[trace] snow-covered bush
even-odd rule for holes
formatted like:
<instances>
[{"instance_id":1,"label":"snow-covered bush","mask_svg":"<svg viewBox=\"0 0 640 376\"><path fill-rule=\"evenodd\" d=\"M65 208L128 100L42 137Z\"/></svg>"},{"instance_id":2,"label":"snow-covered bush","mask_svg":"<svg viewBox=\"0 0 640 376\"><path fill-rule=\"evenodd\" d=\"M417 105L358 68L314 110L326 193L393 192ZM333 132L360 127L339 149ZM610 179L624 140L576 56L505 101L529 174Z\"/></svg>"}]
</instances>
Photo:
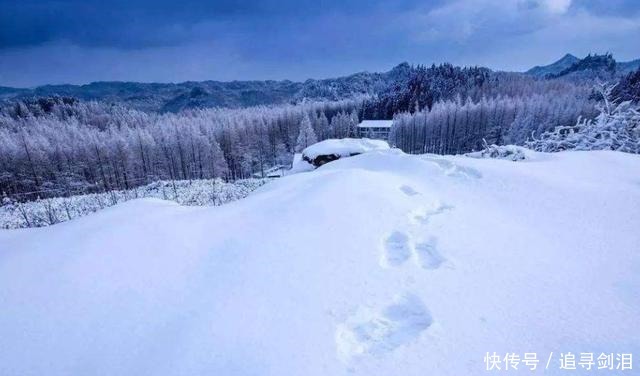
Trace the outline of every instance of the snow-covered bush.
<instances>
[{"instance_id":1,"label":"snow-covered bush","mask_svg":"<svg viewBox=\"0 0 640 376\"><path fill-rule=\"evenodd\" d=\"M228 183L218 179L209 180L175 181L158 181L135 189L115 191L100 193L41 199L34 201L23 203L4 198L0 207L0 228L9 229L46 226L90 214L106 207L136 198L151 197L175 201L183 205L197 206L212 205L217 206L246 197L254 190L266 183L268 179L246 179Z\"/></svg>"},{"instance_id":2,"label":"snow-covered bush","mask_svg":"<svg viewBox=\"0 0 640 376\"><path fill-rule=\"evenodd\" d=\"M575 125L558 127L551 131L543 133L540 138L527 142L527 146L533 150L545 152L554 152L566 150L614 150L631 153L640 153L640 108L637 104L627 101L618 104L613 101L611 93L615 86L599 86L599 90L603 99L603 103L599 105L600 114L594 120L588 119L579 119Z\"/></svg>"},{"instance_id":3,"label":"snow-covered bush","mask_svg":"<svg viewBox=\"0 0 640 376\"><path fill-rule=\"evenodd\" d=\"M526 159L525 151L526 149L522 147L514 145L496 145L494 144L490 145L483 139L484 145L484 149L476 152L466 153L465 156L475 158L485 158L502 159L514 161L518 161Z\"/></svg>"}]
</instances>

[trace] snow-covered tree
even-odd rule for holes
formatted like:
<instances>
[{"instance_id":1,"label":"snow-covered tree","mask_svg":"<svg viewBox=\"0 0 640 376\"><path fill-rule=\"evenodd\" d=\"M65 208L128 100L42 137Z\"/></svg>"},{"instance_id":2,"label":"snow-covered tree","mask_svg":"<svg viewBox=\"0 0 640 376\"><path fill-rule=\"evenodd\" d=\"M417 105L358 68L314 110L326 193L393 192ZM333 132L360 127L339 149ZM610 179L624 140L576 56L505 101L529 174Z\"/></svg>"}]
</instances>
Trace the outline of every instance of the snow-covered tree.
<instances>
[{"instance_id":1,"label":"snow-covered tree","mask_svg":"<svg viewBox=\"0 0 640 376\"><path fill-rule=\"evenodd\" d=\"M359 123L358 114L357 116L357 112L355 109L350 113L349 118L349 132L348 137L357 137L357 127Z\"/></svg>"},{"instance_id":2,"label":"snow-covered tree","mask_svg":"<svg viewBox=\"0 0 640 376\"><path fill-rule=\"evenodd\" d=\"M602 103L598 106L600 113L595 119L579 119L576 124L569 126L560 126L551 131L543 133L540 138L535 138L531 141L527 142L527 146L537 151L552 152L567 150L614 150L631 153L640 153L640 106L629 101L616 104L612 99L613 86L599 86L597 89L602 98Z\"/></svg>"},{"instance_id":3,"label":"snow-covered tree","mask_svg":"<svg viewBox=\"0 0 640 376\"><path fill-rule=\"evenodd\" d=\"M396 115L390 137L390 143L409 153L424 153L455 154L476 151L483 148L483 139L490 143L499 145L510 144L522 145L533 132L537 135L559 126L574 124L580 116L595 116L595 108L591 102L585 99L584 92L578 97L572 90L562 93L551 92L544 95L537 94L526 97L504 97L488 98L482 97L477 101L468 98L464 102L458 96L453 100L435 102L431 108L412 113L404 112Z\"/></svg>"},{"instance_id":4,"label":"snow-covered tree","mask_svg":"<svg viewBox=\"0 0 640 376\"><path fill-rule=\"evenodd\" d=\"M329 121L323 110L319 115L318 118L317 127L318 131L316 133L319 138L323 140L329 138L330 138L330 134Z\"/></svg>"},{"instance_id":5,"label":"snow-covered tree","mask_svg":"<svg viewBox=\"0 0 640 376\"><path fill-rule=\"evenodd\" d=\"M311 125L310 119L307 114L304 114L301 121L299 128L300 128L296 143L296 151L300 152L307 147L317 142L317 138L315 133Z\"/></svg>"},{"instance_id":6,"label":"snow-covered tree","mask_svg":"<svg viewBox=\"0 0 640 376\"><path fill-rule=\"evenodd\" d=\"M211 144L211 176L215 178L220 178L225 177L229 174L229 169L223 153L221 148L217 141L213 140Z\"/></svg>"},{"instance_id":7,"label":"snow-covered tree","mask_svg":"<svg viewBox=\"0 0 640 376\"><path fill-rule=\"evenodd\" d=\"M20 101L15 104L0 102L0 192L22 201L55 196L127 189L157 180L186 180L220 178L231 180L242 179L273 167L290 163L299 132L301 119L308 114L320 114L316 118L321 129L327 123L326 116L356 110L362 102L356 100L327 102L310 102L301 104L233 109L194 109L175 114L147 113L109 104L52 98L50 100Z\"/></svg>"}]
</instances>

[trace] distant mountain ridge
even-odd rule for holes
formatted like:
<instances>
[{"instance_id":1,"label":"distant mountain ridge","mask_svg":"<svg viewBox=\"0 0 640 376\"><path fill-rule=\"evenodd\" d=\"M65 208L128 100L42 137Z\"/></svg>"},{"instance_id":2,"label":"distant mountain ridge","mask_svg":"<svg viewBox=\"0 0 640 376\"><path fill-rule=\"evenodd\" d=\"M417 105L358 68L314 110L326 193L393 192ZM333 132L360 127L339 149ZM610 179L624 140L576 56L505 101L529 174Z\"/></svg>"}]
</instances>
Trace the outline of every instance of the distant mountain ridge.
<instances>
[{"instance_id":1,"label":"distant mountain ridge","mask_svg":"<svg viewBox=\"0 0 640 376\"><path fill-rule=\"evenodd\" d=\"M636 59L631 61L625 62L618 62L617 69L622 73L630 73L639 69L640 69L640 59Z\"/></svg>"},{"instance_id":2,"label":"distant mountain ridge","mask_svg":"<svg viewBox=\"0 0 640 376\"><path fill-rule=\"evenodd\" d=\"M374 94L384 90L392 84L407 79L412 68L406 61L387 72L379 73L362 72L343 77L324 79L310 79L303 82L295 82L287 80L277 81L272 80L262 81L233 81L229 82L211 81L174 83L101 82L95 82L84 85L45 85L30 89L0 87L0 100L6 100L32 97L65 96L86 100L96 100L122 104L145 111L176 112L184 109L210 107L240 107L300 102L306 100L339 100Z\"/></svg>"},{"instance_id":3,"label":"distant mountain ridge","mask_svg":"<svg viewBox=\"0 0 640 376\"><path fill-rule=\"evenodd\" d=\"M581 59L571 54L567 53L567 54L557 61L551 64L543 66L535 66L524 73L538 77L544 77L551 74L556 74L568 68Z\"/></svg>"},{"instance_id":4,"label":"distant mountain ridge","mask_svg":"<svg viewBox=\"0 0 640 376\"><path fill-rule=\"evenodd\" d=\"M581 59L573 55L568 53L556 62L543 66L535 66L524 73L539 78L556 78L568 76L571 78L593 78L593 76L604 76L599 78L608 78L605 76L624 75L640 68L640 59L633 60L628 62L617 62L611 54L597 55L590 54Z\"/></svg>"},{"instance_id":5,"label":"distant mountain ridge","mask_svg":"<svg viewBox=\"0 0 640 376\"><path fill-rule=\"evenodd\" d=\"M46 85L33 88L22 88L0 87L0 103L20 99L55 96L76 98L85 101L93 100L123 105L140 110L158 112L176 112L186 109L196 108L227 107L234 108L261 105L273 105L318 100L334 100L349 99L382 94L394 87L404 85L417 68L404 62L386 72L378 73L362 72L342 77L323 79L310 79L303 82L296 82L287 80L245 81L234 81L228 82L212 81L173 83L97 82L84 85ZM600 55L587 55L583 60L571 54L567 54L552 64L534 67L523 73L514 73L542 79L553 79L557 78L583 80L599 79L604 80L617 79L640 68L640 59L627 62L616 62L610 54ZM484 67L489 75L498 74Z\"/></svg>"}]
</instances>

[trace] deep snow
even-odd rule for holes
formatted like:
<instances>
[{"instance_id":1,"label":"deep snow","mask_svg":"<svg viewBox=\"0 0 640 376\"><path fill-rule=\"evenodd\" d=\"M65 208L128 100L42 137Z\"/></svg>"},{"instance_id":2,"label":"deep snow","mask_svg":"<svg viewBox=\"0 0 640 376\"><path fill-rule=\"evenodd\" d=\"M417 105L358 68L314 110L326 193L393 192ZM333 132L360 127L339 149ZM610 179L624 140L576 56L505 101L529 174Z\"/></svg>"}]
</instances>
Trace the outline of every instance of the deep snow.
<instances>
[{"instance_id":1,"label":"deep snow","mask_svg":"<svg viewBox=\"0 0 640 376\"><path fill-rule=\"evenodd\" d=\"M410 156L395 150L373 152L332 162L314 171L287 176L260 188L247 198L221 207L184 207L152 198L130 201L86 217L41 229L0 230L0 375L397 375L454 375L485 374L484 353L537 352L543 363L550 352L625 352L640 356L640 156L613 152L532 153L532 157L520 162L462 157ZM582 373L559 370L556 363L545 374Z\"/></svg>"}]
</instances>

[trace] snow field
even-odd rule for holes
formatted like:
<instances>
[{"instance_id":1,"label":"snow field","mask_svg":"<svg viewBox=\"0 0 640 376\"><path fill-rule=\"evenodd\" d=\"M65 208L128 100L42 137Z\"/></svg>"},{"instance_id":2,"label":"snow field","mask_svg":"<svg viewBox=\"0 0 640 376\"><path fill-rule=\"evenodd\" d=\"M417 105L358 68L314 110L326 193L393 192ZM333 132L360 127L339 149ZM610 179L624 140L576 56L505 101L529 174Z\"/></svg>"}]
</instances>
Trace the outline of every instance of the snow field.
<instances>
[{"instance_id":1,"label":"snow field","mask_svg":"<svg viewBox=\"0 0 640 376\"><path fill-rule=\"evenodd\" d=\"M537 352L542 357L552 352L640 352L640 280L638 276L640 233L640 157L616 152L533 153L522 161L427 155L413 157L396 150L376 151L331 162L313 171L287 176L260 187L245 199L217 207L184 207L154 199L132 200L81 219L43 228L0 231L0 302L0 375L212 374L239 375L485 375L484 353ZM555 367L544 374L564 374Z\"/></svg>"}]
</instances>

